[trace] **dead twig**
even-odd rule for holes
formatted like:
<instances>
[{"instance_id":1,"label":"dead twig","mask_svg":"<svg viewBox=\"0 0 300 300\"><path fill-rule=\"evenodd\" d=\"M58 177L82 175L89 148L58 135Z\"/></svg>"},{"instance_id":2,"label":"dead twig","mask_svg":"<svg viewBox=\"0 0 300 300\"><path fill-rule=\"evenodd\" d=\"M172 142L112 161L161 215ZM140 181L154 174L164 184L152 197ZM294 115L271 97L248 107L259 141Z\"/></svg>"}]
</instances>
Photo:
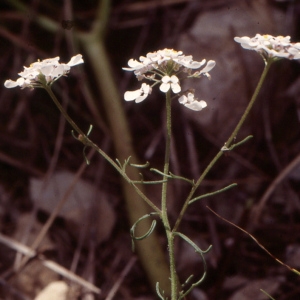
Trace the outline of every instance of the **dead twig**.
<instances>
[{"instance_id":1,"label":"dead twig","mask_svg":"<svg viewBox=\"0 0 300 300\"><path fill-rule=\"evenodd\" d=\"M222 217L210 208L211 207L206 206L208 209L218 217L224 221L235 227L246 234L252 239L254 240L256 244L270 256L279 263L284 266L291 271L297 274L298 275L300 275L300 272L286 264L277 258L268 250L252 235L248 232L242 228L226 219Z\"/></svg>"},{"instance_id":2,"label":"dead twig","mask_svg":"<svg viewBox=\"0 0 300 300\"><path fill-rule=\"evenodd\" d=\"M91 283L85 280L79 276L61 266L55 262L50 260L45 259L44 256L39 254L32 249L23 244L19 242L0 233L0 242L13 249L21 253L27 257L28 259L32 258L36 258L40 260L43 265L49 269L74 282L75 282L83 287L92 291L95 293L100 294L101 290L97 287Z\"/></svg>"}]
</instances>

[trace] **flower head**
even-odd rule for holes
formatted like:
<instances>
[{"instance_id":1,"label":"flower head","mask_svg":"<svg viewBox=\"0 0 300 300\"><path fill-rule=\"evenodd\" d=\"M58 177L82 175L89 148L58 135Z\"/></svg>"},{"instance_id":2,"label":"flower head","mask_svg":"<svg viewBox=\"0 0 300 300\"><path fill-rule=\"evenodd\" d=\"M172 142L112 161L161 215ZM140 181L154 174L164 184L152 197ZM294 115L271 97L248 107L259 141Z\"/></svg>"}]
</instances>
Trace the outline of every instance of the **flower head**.
<instances>
[{"instance_id":1,"label":"flower head","mask_svg":"<svg viewBox=\"0 0 300 300\"><path fill-rule=\"evenodd\" d=\"M215 62L211 60L207 62L204 58L201 62L194 61L192 55L185 56L182 51L178 51L171 49L165 49L154 52L150 52L145 56L141 56L139 60L131 59L127 62L129 67L123 69L127 71L133 71L138 80L148 80L153 82L152 86L146 85L143 84L141 88L135 91L129 91L125 92L124 97L126 101L136 100L134 102L140 102L144 100L152 90L150 88L158 84L161 92L166 93L170 91L177 95L181 90L180 81L187 78L200 78L202 75L210 78L209 72L214 68ZM186 107L196 110L201 110L199 105L197 109L197 101L188 101ZM190 102L196 102L192 105L189 105Z\"/></svg>"},{"instance_id":2,"label":"flower head","mask_svg":"<svg viewBox=\"0 0 300 300\"><path fill-rule=\"evenodd\" d=\"M235 37L234 40L239 43L240 43L243 48L255 51L262 55L265 60L268 60L269 58L274 59L288 58L289 59L300 59L300 43L290 43L290 36L285 37L281 36L274 37L270 35L264 35L256 34L256 36L252 38L246 36L242 37Z\"/></svg>"},{"instance_id":3,"label":"flower head","mask_svg":"<svg viewBox=\"0 0 300 300\"><path fill-rule=\"evenodd\" d=\"M139 58L139 61L132 59L128 61L129 68L123 68L123 70L129 71L133 71L136 76L141 76L150 71L155 70L159 70L164 72L168 72L167 71L170 66L172 70L178 70L182 68L189 69L198 69L203 66L206 62L205 58L201 62L193 61L192 56L185 56L182 51L176 51L172 49L162 49L164 50L159 50L155 52L151 52L146 55ZM168 75L173 75L171 74L165 74ZM171 66L169 65L171 61Z\"/></svg>"},{"instance_id":4,"label":"flower head","mask_svg":"<svg viewBox=\"0 0 300 300\"><path fill-rule=\"evenodd\" d=\"M40 61L34 62L28 67L24 67L24 71L17 74L22 76L15 81L9 79L5 81L4 86L7 88L13 88L19 86L22 88L31 87L29 88L39 87L43 87L43 85L50 85L62 76L68 74L72 66L74 66L83 63L82 54L78 54L72 57L70 61L66 64L62 63L59 63L59 57L51 58Z\"/></svg>"},{"instance_id":5,"label":"flower head","mask_svg":"<svg viewBox=\"0 0 300 300\"><path fill-rule=\"evenodd\" d=\"M186 95L188 96L184 95L183 95L178 99L179 103L183 104L185 106L190 109L195 111L199 111L206 107L207 105L207 103L203 100L198 101L194 96L194 94L190 92Z\"/></svg>"}]
</instances>

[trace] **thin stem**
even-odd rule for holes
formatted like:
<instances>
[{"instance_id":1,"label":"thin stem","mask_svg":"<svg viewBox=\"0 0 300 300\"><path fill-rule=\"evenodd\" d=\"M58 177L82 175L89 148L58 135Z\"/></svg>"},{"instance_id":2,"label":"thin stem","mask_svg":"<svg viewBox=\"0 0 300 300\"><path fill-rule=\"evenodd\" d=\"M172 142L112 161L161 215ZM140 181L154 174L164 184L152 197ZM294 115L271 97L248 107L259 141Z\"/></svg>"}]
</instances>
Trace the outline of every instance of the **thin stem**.
<instances>
[{"instance_id":1,"label":"thin stem","mask_svg":"<svg viewBox=\"0 0 300 300\"><path fill-rule=\"evenodd\" d=\"M229 147L232 141L234 140L243 124L252 108L254 104L261 89L263 83L265 79L271 65L272 65L272 61L271 60L267 63L266 63L265 67L259 81L252 97L245 111L235 129L225 144L226 147Z\"/></svg>"},{"instance_id":2,"label":"thin stem","mask_svg":"<svg viewBox=\"0 0 300 300\"><path fill-rule=\"evenodd\" d=\"M68 122L76 132L80 135L85 136L84 132L80 129L67 113L58 100L54 94L50 86L48 85L44 85L43 87L48 93L54 102L57 107Z\"/></svg>"},{"instance_id":3,"label":"thin stem","mask_svg":"<svg viewBox=\"0 0 300 300\"><path fill-rule=\"evenodd\" d=\"M265 64L265 67L256 88L252 97L246 109L236 127L224 145L229 148L232 142L236 137L240 129L245 121L255 102L271 65L273 64L271 60ZM224 151L220 150L206 168L197 181L191 190L180 212L172 231L175 232L178 228L187 209L189 205L189 203L198 187L199 187L205 177L222 155L223 155Z\"/></svg>"},{"instance_id":4,"label":"thin stem","mask_svg":"<svg viewBox=\"0 0 300 300\"><path fill-rule=\"evenodd\" d=\"M170 268L171 284L171 300L177 300L177 279L175 263L174 242L174 236L172 231L171 231L167 213L167 191L169 167L170 156L171 136L172 132L171 123L171 93L169 90L166 94L166 143L165 152L164 169L163 173L164 173L163 179L164 181L162 185L162 193L161 206L162 212L161 216L166 232L168 245L169 257Z\"/></svg>"},{"instance_id":5,"label":"thin stem","mask_svg":"<svg viewBox=\"0 0 300 300\"><path fill-rule=\"evenodd\" d=\"M88 137L76 124L68 114L57 99L50 86L46 85L44 87L54 102L55 104L62 114L72 127L81 137L80 139L78 138L79 142L80 141L85 145L93 148L110 163L120 174L127 182L133 186L135 190L142 199L156 212L160 215L161 215L161 210L156 206L152 202L133 182L121 168L102 150L88 138Z\"/></svg>"},{"instance_id":6,"label":"thin stem","mask_svg":"<svg viewBox=\"0 0 300 300\"><path fill-rule=\"evenodd\" d=\"M170 150L171 140L172 129L171 128L171 99L170 92L169 90L166 94L166 145L165 150L164 169L163 173L164 175L162 180L167 181L169 177L168 175L169 171ZM162 199L161 197L162 214L164 225L169 224L167 216L167 182L162 183Z\"/></svg>"},{"instance_id":7,"label":"thin stem","mask_svg":"<svg viewBox=\"0 0 300 300\"><path fill-rule=\"evenodd\" d=\"M174 233L170 230L166 230L167 239L169 255L170 270L170 274L171 278L170 277L171 283L171 300L176 300L177 298L177 276L175 262L175 256L174 237Z\"/></svg>"},{"instance_id":8,"label":"thin stem","mask_svg":"<svg viewBox=\"0 0 300 300\"><path fill-rule=\"evenodd\" d=\"M207 174L218 160L222 155L223 153L223 151L219 151L212 161L211 161L202 174L199 178L198 180L191 190L180 212L173 229L173 230L171 231L176 232L185 213L189 205L189 203L193 196L195 192Z\"/></svg>"}]
</instances>

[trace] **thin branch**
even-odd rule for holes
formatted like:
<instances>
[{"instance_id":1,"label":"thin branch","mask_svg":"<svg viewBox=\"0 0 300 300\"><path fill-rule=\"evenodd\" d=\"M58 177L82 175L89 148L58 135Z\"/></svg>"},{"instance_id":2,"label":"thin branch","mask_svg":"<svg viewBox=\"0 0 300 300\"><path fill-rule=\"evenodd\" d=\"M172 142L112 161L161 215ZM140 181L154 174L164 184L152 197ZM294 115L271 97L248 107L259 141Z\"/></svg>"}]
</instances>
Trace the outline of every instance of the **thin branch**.
<instances>
[{"instance_id":1,"label":"thin branch","mask_svg":"<svg viewBox=\"0 0 300 300\"><path fill-rule=\"evenodd\" d=\"M270 256L279 263L284 266L288 269L294 273L295 273L300 276L300 272L297 270L293 268L292 268L277 258L268 250L252 235L248 232L242 228L226 219L223 217L222 217L210 208L211 207L206 206L208 209L218 217L224 221L228 223L246 234L263 250Z\"/></svg>"}]
</instances>

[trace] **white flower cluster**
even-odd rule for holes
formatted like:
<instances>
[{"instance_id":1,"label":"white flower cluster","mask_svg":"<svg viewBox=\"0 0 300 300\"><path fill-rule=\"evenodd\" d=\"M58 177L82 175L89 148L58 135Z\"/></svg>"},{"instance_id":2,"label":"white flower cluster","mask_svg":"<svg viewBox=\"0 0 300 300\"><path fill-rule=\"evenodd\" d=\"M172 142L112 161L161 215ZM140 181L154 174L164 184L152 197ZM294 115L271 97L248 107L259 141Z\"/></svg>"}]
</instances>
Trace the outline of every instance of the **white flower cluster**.
<instances>
[{"instance_id":1,"label":"white flower cluster","mask_svg":"<svg viewBox=\"0 0 300 300\"><path fill-rule=\"evenodd\" d=\"M139 81L145 79L155 82L152 86L144 83L142 84L141 88L135 91L126 91L123 98L127 101L135 100L136 103L143 101L152 91L152 87L155 85L160 84L159 88L162 92L167 93L171 89L173 93L177 94L181 92L180 79L188 78L191 77L198 78L203 75L210 78L209 72L215 66L215 62L211 60L206 63L205 58L201 62L193 61L192 56L185 56L182 51L176 51L172 49L166 49L155 52L151 52L146 55L139 58L139 61L132 59L128 61L129 68L123 68L123 70L129 71L133 71ZM194 98L194 94L190 93L187 96L183 95L179 98L179 102L183 104L187 107L194 110L200 110L206 106L205 101L198 101ZM202 69L192 73L193 70L199 69L203 67Z\"/></svg>"},{"instance_id":2,"label":"white flower cluster","mask_svg":"<svg viewBox=\"0 0 300 300\"><path fill-rule=\"evenodd\" d=\"M13 88L19 86L23 89L24 88L28 87L32 88L37 87L41 87L45 84L50 85L62 76L68 74L72 66L80 64L84 62L81 54L76 54L78 55L72 57L70 61L66 64L62 63L59 63L59 57L51 58L40 61L35 62L30 65L30 67L24 67L24 71L17 74L22 76L15 81L9 79L5 81L4 86L7 88Z\"/></svg>"},{"instance_id":3,"label":"white flower cluster","mask_svg":"<svg viewBox=\"0 0 300 300\"><path fill-rule=\"evenodd\" d=\"M279 36L275 37L270 35L264 35L256 34L256 36L252 38L246 36L242 37L235 37L234 40L239 43L240 43L243 48L251 50L254 50L263 56L264 59L272 58L276 58L278 59L282 58L293 59L300 59L300 43L290 43L290 36L282 37L284 36Z\"/></svg>"}]
</instances>

